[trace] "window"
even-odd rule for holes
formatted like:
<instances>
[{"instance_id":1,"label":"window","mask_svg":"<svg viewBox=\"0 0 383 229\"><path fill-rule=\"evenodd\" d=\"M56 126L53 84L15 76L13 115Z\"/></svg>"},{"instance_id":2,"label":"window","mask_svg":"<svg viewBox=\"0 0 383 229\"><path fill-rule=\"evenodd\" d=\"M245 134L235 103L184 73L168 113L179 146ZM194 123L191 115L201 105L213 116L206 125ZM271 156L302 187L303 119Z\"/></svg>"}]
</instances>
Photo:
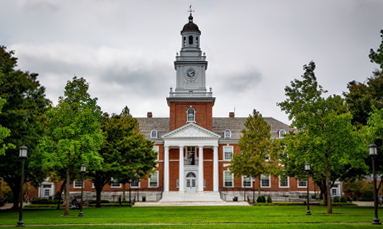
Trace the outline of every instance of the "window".
<instances>
[{"instance_id":1,"label":"window","mask_svg":"<svg viewBox=\"0 0 383 229\"><path fill-rule=\"evenodd\" d=\"M227 187L233 187L233 174L229 171L224 171L224 186Z\"/></svg>"},{"instance_id":2,"label":"window","mask_svg":"<svg viewBox=\"0 0 383 229\"><path fill-rule=\"evenodd\" d=\"M151 138L157 138L157 130L152 130L151 133Z\"/></svg>"},{"instance_id":3,"label":"window","mask_svg":"<svg viewBox=\"0 0 383 229\"><path fill-rule=\"evenodd\" d=\"M73 184L73 188L81 188L82 186L82 182L80 181L74 181Z\"/></svg>"},{"instance_id":4,"label":"window","mask_svg":"<svg viewBox=\"0 0 383 229\"><path fill-rule=\"evenodd\" d=\"M252 184L251 177L247 176L242 176L242 186L245 187L252 187Z\"/></svg>"},{"instance_id":5,"label":"window","mask_svg":"<svg viewBox=\"0 0 383 229\"><path fill-rule=\"evenodd\" d=\"M121 187L121 183L118 183L120 182L112 178L111 179L111 188L120 188Z\"/></svg>"},{"instance_id":6,"label":"window","mask_svg":"<svg viewBox=\"0 0 383 229\"><path fill-rule=\"evenodd\" d=\"M192 45L193 43L193 36L189 36L189 45Z\"/></svg>"},{"instance_id":7,"label":"window","mask_svg":"<svg viewBox=\"0 0 383 229\"><path fill-rule=\"evenodd\" d=\"M288 188L289 186L289 177L281 178L280 176L279 181L279 187L282 188Z\"/></svg>"},{"instance_id":8,"label":"window","mask_svg":"<svg viewBox=\"0 0 383 229\"><path fill-rule=\"evenodd\" d=\"M44 192L44 196L48 197L49 195L50 197L50 190L49 189L45 189Z\"/></svg>"},{"instance_id":9,"label":"window","mask_svg":"<svg viewBox=\"0 0 383 229\"><path fill-rule=\"evenodd\" d=\"M224 134L224 138L231 138L231 131L229 130L225 130Z\"/></svg>"},{"instance_id":10,"label":"window","mask_svg":"<svg viewBox=\"0 0 383 229\"><path fill-rule=\"evenodd\" d=\"M298 180L298 188L307 188L307 185L306 180Z\"/></svg>"},{"instance_id":11,"label":"window","mask_svg":"<svg viewBox=\"0 0 383 229\"><path fill-rule=\"evenodd\" d=\"M284 135L286 135L286 131L282 129L280 130L279 131L279 138L284 138Z\"/></svg>"},{"instance_id":12,"label":"window","mask_svg":"<svg viewBox=\"0 0 383 229\"><path fill-rule=\"evenodd\" d=\"M131 185L132 188L139 188L140 182L137 180L133 180L135 181L132 181L130 185Z\"/></svg>"},{"instance_id":13,"label":"window","mask_svg":"<svg viewBox=\"0 0 383 229\"><path fill-rule=\"evenodd\" d=\"M177 179L176 184L176 188L179 188L179 179Z\"/></svg>"},{"instance_id":14,"label":"window","mask_svg":"<svg viewBox=\"0 0 383 229\"><path fill-rule=\"evenodd\" d=\"M149 182L149 187L158 187L158 171L156 171L150 175Z\"/></svg>"},{"instance_id":15,"label":"window","mask_svg":"<svg viewBox=\"0 0 383 229\"><path fill-rule=\"evenodd\" d=\"M266 175L268 176L262 174L261 177L261 187L266 188L264 187L268 188L271 187L270 184L270 175Z\"/></svg>"},{"instance_id":16,"label":"window","mask_svg":"<svg viewBox=\"0 0 383 229\"><path fill-rule=\"evenodd\" d=\"M232 160L233 148L233 146L225 146L223 147L224 151L224 155L223 156L224 160Z\"/></svg>"},{"instance_id":17,"label":"window","mask_svg":"<svg viewBox=\"0 0 383 229\"><path fill-rule=\"evenodd\" d=\"M157 160L159 160L159 146L153 146L153 152L154 150L157 154Z\"/></svg>"},{"instance_id":18,"label":"window","mask_svg":"<svg viewBox=\"0 0 383 229\"><path fill-rule=\"evenodd\" d=\"M332 189L331 191L331 195L334 196L338 195L337 194L337 189Z\"/></svg>"},{"instance_id":19,"label":"window","mask_svg":"<svg viewBox=\"0 0 383 229\"><path fill-rule=\"evenodd\" d=\"M189 108L187 111L187 121L190 122L194 122L195 120L195 110L193 108Z\"/></svg>"}]
</instances>

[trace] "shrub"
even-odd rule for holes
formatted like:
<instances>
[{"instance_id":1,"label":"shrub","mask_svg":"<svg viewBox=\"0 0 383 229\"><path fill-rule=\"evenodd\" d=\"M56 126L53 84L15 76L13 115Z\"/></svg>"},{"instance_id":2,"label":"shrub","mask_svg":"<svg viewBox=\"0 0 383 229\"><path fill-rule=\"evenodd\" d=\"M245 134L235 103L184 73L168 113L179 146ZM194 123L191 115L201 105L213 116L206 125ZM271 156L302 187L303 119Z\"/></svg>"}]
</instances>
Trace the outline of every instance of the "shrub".
<instances>
[{"instance_id":1,"label":"shrub","mask_svg":"<svg viewBox=\"0 0 383 229\"><path fill-rule=\"evenodd\" d=\"M342 195L340 199L340 202L345 203L347 203L347 196L343 195Z\"/></svg>"},{"instance_id":2,"label":"shrub","mask_svg":"<svg viewBox=\"0 0 383 229\"><path fill-rule=\"evenodd\" d=\"M7 201L8 203L12 203L14 198L13 192L9 192L8 194Z\"/></svg>"},{"instance_id":3,"label":"shrub","mask_svg":"<svg viewBox=\"0 0 383 229\"><path fill-rule=\"evenodd\" d=\"M336 196L333 198L333 202L339 202L339 198L340 197Z\"/></svg>"},{"instance_id":4,"label":"shrub","mask_svg":"<svg viewBox=\"0 0 383 229\"><path fill-rule=\"evenodd\" d=\"M269 195L267 198L267 203L272 203L272 199Z\"/></svg>"},{"instance_id":5,"label":"shrub","mask_svg":"<svg viewBox=\"0 0 383 229\"><path fill-rule=\"evenodd\" d=\"M353 201L357 201L358 200L357 195L356 193L352 193L352 199Z\"/></svg>"},{"instance_id":6,"label":"shrub","mask_svg":"<svg viewBox=\"0 0 383 229\"><path fill-rule=\"evenodd\" d=\"M265 203L266 201L264 196L258 196L257 201L257 203Z\"/></svg>"},{"instance_id":7,"label":"shrub","mask_svg":"<svg viewBox=\"0 0 383 229\"><path fill-rule=\"evenodd\" d=\"M57 200L41 199L37 198L30 201L33 204L57 204L58 202L58 200ZM59 201L62 203L63 203L63 200Z\"/></svg>"},{"instance_id":8,"label":"shrub","mask_svg":"<svg viewBox=\"0 0 383 229\"><path fill-rule=\"evenodd\" d=\"M361 198L359 199L362 201L372 201L374 200L373 196L373 192L371 191L364 191Z\"/></svg>"},{"instance_id":9,"label":"shrub","mask_svg":"<svg viewBox=\"0 0 383 229\"><path fill-rule=\"evenodd\" d=\"M110 201L108 200L101 200L101 203L110 203ZM96 200L90 200L91 204L96 204Z\"/></svg>"}]
</instances>

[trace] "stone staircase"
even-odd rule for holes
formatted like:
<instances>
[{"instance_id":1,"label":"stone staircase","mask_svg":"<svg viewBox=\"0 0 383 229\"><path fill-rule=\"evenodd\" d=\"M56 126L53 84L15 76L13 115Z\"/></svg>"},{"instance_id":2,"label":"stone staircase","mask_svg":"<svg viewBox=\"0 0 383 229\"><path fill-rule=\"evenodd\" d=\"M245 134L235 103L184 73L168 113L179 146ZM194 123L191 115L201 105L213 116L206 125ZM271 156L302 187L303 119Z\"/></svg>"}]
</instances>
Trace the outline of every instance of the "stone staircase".
<instances>
[{"instance_id":1,"label":"stone staircase","mask_svg":"<svg viewBox=\"0 0 383 229\"><path fill-rule=\"evenodd\" d=\"M172 192L164 192L162 199L158 202L136 202L134 206L136 207L153 206L211 206L248 206L248 202L229 202L223 201L220 197L219 192L200 192L190 193L184 192L186 193Z\"/></svg>"}]
</instances>

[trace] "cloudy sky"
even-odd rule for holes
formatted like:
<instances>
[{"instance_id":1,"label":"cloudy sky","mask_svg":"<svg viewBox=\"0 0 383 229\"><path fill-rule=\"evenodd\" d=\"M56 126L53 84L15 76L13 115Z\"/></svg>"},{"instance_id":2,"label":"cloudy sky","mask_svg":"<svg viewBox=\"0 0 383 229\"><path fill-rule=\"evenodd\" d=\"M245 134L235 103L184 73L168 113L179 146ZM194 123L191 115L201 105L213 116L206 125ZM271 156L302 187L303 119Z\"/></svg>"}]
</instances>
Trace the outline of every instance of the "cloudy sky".
<instances>
[{"instance_id":1,"label":"cloudy sky","mask_svg":"<svg viewBox=\"0 0 383 229\"><path fill-rule=\"evenodd\" d=\"M213 112L214 117L226 117L235 107L236 117L247 117L255 107L265 117L273 117L289 125L288 117L275 104L285 99L284 88L292 80L303 75L302 66L313 60L317 64L316 75L320 84L332 94L340 94L346 90L347 82L354 80L365 81L378 66L369 62L368 56L370 48L377 49L381 41L380 32L383 27L383 1L379 0L236 0L161 0L64 0L0 0L0 43L15 51L19 60L18 69L39 73L39 80L46 89L47 97L57 104L57 98L63 93L66 82L76 76L85 78L90 84L90 95L99 99L99 104L104 111L119 113L126 104L135 117L144 117L148 111L152 111L154 117L168 117L169 111L166 101L170 87L175 87L175 72L173 62L181 47L180 31L188 21L188 6L192 4L194 20L202 32L201 47L209 62L207 72L207 87L212 87L216 101Z\"/></svg>"}]
</instances>

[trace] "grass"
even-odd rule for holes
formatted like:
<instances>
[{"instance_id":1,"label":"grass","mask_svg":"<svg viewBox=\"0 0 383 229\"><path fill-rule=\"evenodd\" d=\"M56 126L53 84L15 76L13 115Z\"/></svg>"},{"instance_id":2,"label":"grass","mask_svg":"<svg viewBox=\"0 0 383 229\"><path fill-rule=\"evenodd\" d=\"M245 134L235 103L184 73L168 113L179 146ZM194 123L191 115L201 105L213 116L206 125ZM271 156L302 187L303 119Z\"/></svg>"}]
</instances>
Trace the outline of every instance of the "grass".
<instances>
[{"instance_id":1,"label":"grass","mask_svg":"<svg viewBox=\"0 0 383 229\"><path fill-rule=\"evenodd\" d=\"M127 207L91 208L84 209L84 217L78 217L79 210L70 210L70 216L63 217L64 210L47 210L25 209L23 213L23 220L26 225L41 225L32 228L89 228L90 224L99 224L90 226L93 228L120 228L128 226L122 224L128 224L132 227L139 228L244 228L324 228L369 228L374 217L373 207L342 206L335 206L331 215L326 214L327 208L323 206L313 206L310 208L312 215L306 217L306 206L247 206L239 207L235 206L215 207L205 207L135 207L131 208ZM18 212L8 212L0 212L0 225L15 225L18 220ZM56 224L86 224L82 225L53 226Z\"/></svg>"}]
</instances>

